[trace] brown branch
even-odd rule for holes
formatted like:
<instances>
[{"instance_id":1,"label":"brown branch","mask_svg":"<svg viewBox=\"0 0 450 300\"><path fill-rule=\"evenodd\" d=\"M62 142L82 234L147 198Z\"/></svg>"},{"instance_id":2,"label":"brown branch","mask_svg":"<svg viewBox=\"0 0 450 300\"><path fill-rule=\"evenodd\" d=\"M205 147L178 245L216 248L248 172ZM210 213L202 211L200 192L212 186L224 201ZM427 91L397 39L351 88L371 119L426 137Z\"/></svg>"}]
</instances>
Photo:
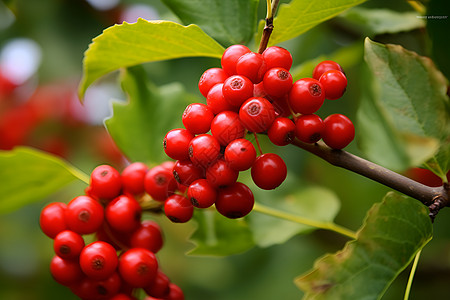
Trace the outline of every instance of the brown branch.
<instances>
[{"instance_id":1,"label":"brown branch","mask_svg":"<svg viewBox=\"0 0 450 300\"><path fill-rule=\"evenodd\" d=\"M259 47L258 52L260 54L262 54L267 47L270 36L274 28L273 23L274 18L279 2L279 0L275 0L273 1L272 2L272 8L270 13L271 14L266 17L265 22L265 27L264 27Z\"/></svg>"}]
</instances>

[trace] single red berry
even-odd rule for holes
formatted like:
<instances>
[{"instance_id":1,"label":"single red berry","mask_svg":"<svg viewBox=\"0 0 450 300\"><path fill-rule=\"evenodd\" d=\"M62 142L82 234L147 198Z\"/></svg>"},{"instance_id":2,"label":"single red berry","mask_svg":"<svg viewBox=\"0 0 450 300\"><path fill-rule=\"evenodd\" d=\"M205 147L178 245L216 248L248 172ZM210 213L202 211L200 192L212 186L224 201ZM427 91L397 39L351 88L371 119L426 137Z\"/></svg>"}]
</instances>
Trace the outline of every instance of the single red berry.
<instances>
[{"instance_id":1,"label":"single red berry","mask_svg":"<svg viewBox=\"0 0 450 300\"><path fill-rule=\"evenodd\" d=\"M192 103L187 106L182 116L182 120L183 124L187 130L194 134L199 134L208 132L210 129L211 123L214 117L214 115L210 109L205 104L199 103Z\"/></svg>"},{"instance_id":2,"label":"single red berry","mask_svg":"<svg viewBox=\"0 0 450 300\"><path fill-rule=\"evenodd\" d=\"M230 45L224 52L221 58L221 64L222 68L229 76L237 74L236 69L236 65L239 58L243 55L252 51L249 48L244 45Z\"/></svg>"},{"instance_id":3,"label":"single red berry","mask_svg":"<svg viewBox=\"0 0 450 300\"><path fill-rule=\"evenodd\" d=\"M324 128L322 138L326 145L334 149L342 149L346 147L354 138L355 134L355 129L353 124L349 118L344 115L340 114L333 114L324 119Z\"/></svg>"},{"instance_id":4,"label":"single red berry","mask_svg":"<svg viewBox=\"0 0 450 300\"><path fill-rule=\"evenodd\" d=\"M321 62L317 65L316 66L313 71L313 78L317 80L321 77L321 75L327 71L332 70L337 70L343 72L344 72L341 66L337 63L333 61L327 60Z\"/></svg>"},{"instance_id":5,"label":"single red berry","mask_svg":"<svg viewBox=\"0 0 450 300\"><path fill-rule=\"evenodd\" d=\"M241 56L238 60L236 64L236 71L238 75L242 75L249 79L255 84L261 82L267 69L266 64L261 54L253 52L249 52Z\"/></svg>"},{"instance_id":6,"label":"single red berry","mask_svg":"<svg viewBox=\"0 0 450 300\"><path fill-rule=\"evenodd\" d=\"M158 298L166 298L170 291L169 284L170 284L170 280L166 274L165 274L160 270L158 270L157 273L155 280L148 286L144 288L145 292L150 296Z\"/></svg>"},{"instance_id":7,"label":"single red berry","mask_svg":"<svg viewBox=\"0 0 450 300\"><path fill-rule=\"evenodd\" d=\"M232 111L225 111L216 115L213 120L211 124L211 133L218 141L222 146L226 146L230 142L236 139L242 138L245 136L246 130L244 126L241 122L237 113Z\"/></svg>"},{"instance_id":8,"label":"single red berry","mask_svg":"<svg viewBox=\"0 0 450 300\"><path fill-rule=\"evenodd\" d=\"M274 120L267 133L269 138L272 143L278 146L283 146L287 145L291 143L295 137L295 133L296 127L293 121L290 119L282 117L279 117Z\"/></svg>"},{"instance_id":9,"label":"single red berry","mask_svg":"<svg viewBox=\"0 0 450 300\"><path fill-rule=\"evenodd\" d=\"M53 239L55 238L57 234L69 228L68 227L65 221L65 214L66 204L59 202L55 202L47 205L43 208L41 212L39 221L42 232L49 237Z\"/></svg>"},{"instance_id":10,"label":"single red berry","mask_svg":"<svg viewBox=\"0 0 450 300\"><path fill-rule=\"evenodd\" d=\"M68 230L66 230L61 232L55 237L53 245L54 250L56 254L60 257L64 259L77 259L85 245L84 240L81 235L75 232Z\"/></svg>"},{"instance_id":11,"label":"single red berry","mask_svg":"<svg viewBox=\"0 0 450 300\"><path fill-rule=\"evenodd\" d=\"M70 286L71 291L77 296L82 299L89 300L111 300L114 296L118 294L121 286L121 279L117 272L113 272L108 278L102 280L98 280L87 277L83 278L81 281L74 285Z\"/></svg>"},{"instance_id":12,"label":"single red berry","mask_svg":"<svg viewBox=\"0 0 450 300\"><path fill-rule=\"evenodd\" d=\"M140 162L134 162L129 165L123 170L121 174L123 190L134 195L139 195L145 192L144 183L145 176L148 170L148 168L144 163Z\"/></svg>"},{"instance_id":13,"label":"single red berry","mask_svg":"<svg viewBox=\"0 0 450 300\"><path fill-rule=\"evenodd\" d=\"M175 162L173 161L165 161L159 165L165 169L169 170L171 173L175 165Z\"/></svg>"},{"instance_id":14,"label":"single red berry","mask_svg":"<svg viewBox=\"0 0 450 300\"><path fill-rule=\"evenodd\" d=\"M168 132L165 137L163 142L164 146L164 150L167 155L171 158L177 160L189 159L188 151L189 143L194 137L194 135L186 129L179 128L177 129L173 129Z\"/></svg>"},{"instance_id":15,"label":"single red berry","mask_svg":"<svg viewBox=\"0 0 450 300\"><path fill-rule=\"evenodd\" d=\"M241 121L248 130L255 133L260 133L265 131L269 129L275 119L275 111L272 104L264 98L258 97L253 97L244 102L240 109L239 114Z\"/></svg>"},{"instance_id":16,"label":"single red berry","mask_svg":"<svg viewBox=\"0 0 450 300\"><path fill-rule=\"evenodd\" d=\"M225 150L224 155L224 159L228 163L230 167L238 171L243 171L249 169L253 164L256 158L256 152L255 148L251 142L246 139L236 139L228 144Z\"/></svg>"},{"instance_id":17,"label":"single red berry","mask_svg":"<svg viewBox=\"0 0 450 300\"><path fill-rule=\"evenodd\" d=\"M220 154L220 144L217 139L213 136L208 134L201 134L192 139L189 145L189 156L192 162L196 165L205 168L216 161Z\"/></svg>"},{"instance_id":18,"label":"single red berry","mask_svg":"<svg viewBox=\"0 0 450 300\"><path fill-rule=\"evenodd\" d=\"M221 112L226 111L233 111L237 112L239 109L239 107L232 106L229 102L224 99L222 88L223 90L223 83L221 83L214 86L213 86L207 96L206 101L207 105L212 112L216 115Z\"/></svg>"},{"instance_id":19,"label":"single red berry","mask_svg":"<svg viewBox=\"0 0 450 300\"><path fill-rule=\"evenodd\" d=\"M228 76L223 69L219 68L210 68L205 71L200 78L198 85L200 91L203 96L206 97L208 93L213 86L218 83L223 83Z\"/></svg>"},{"instance_id":20,"label":"single red berry","mask_svg":"<svg viewBox=\"0 0 450 300\"><path fill-rule=\"evenodd\" d=\"M84 247L80 255L80 260L79 262L82 270L88 277L93 279L100 280L106 279L112 275L115 271L118 264L118 260L117 256L116 251L113 246L105 242L101 241L96 241Z\"/></svg>"},{"instance_id":21,"label":"single red berry","mask_svg":"<svg viewBox=\"0 0 450 300\"><path fill-rule=\"evenodd\" d=\"M250 80L244 76L240 75L234 75L227 78L224 83L222 89L223 96L228 103L233 106L238 107L245 101L249 98L253 96L253 92L254 86Z\"/></svg>"},{"instance_id":22,"label":"single red berry","mask_svg":"<svg viewBox=\"0 0 450 300\"><path fill-rule=\"evenodd\" d=\"M141 217L142 213L142 209L139 203L131 196L121 195L113 200L106 206L105 211L105 217L108 223L114 230L122 232L131 232L137 229L140 225Z\"/></svg>"},{"instance_id":23,"label":"single red berry","mask_svg":"<svg viewBox=\"0 0 450 300\"><path fill-rule=\"evenodd\" d=\"M324 126L322 119L318 115L312 114L302 115L297 118L296 123L296 131L295 136L301 141L307 143L315 143L321 139Z\"/></svg>"},{"instance_id":24,"label":"single red berry","mask_svg":"<svg viewBox=\"0 0 450 300\"><path fill-rule=\"evenodd\" d=\"M289 94L289 104L292 109L295 113L307 114L311 114L315 112L322 106L325 99L325 95L322 84L317 80L310 78L303 78L296 81L293 85Z\"/></svg>"},{"instance_id":25,"label":"single red berry","mask_svg":"<svg viewBox=\"0 0 450 300\"><path fill-rule=\"evenodd\" d=\"M155 279L157 274L158 267L158 263L154 253L146 249L142 248L132 248L123 253L120 257L119 262L119 272L124 281L125 281L132 286L142 288L147 286L152 283Z\"/></svg>"},{"instance_id":26,"label":"single red berry","mask_svg":"<svg viewBox=\"0 0 450 300\"><path fill-rule=\"evenodd\" d=\"M270 190L280 186L282 182L286 179L287 173L287 169L286 165L284 161L281 157L276 154L272 153L267 153L261 155L257 157L251 169L251 175L254 182L259 188L266 190Z\"/></svg>"},{"instance_id":27,"label":"single red berry","mask_svg":"<svg viewBox=\"0 0 450 300\"><path fill-rule=\"evenodd\" d=\"M129 240L130 247L135 248L144 248L154 253L156 253L162 248L163 244L163 238L162 234L161 229L157 223L153 221L149 220L143 220L139 228L132 233Z\"/></svg>"},{"instance_id":28,"label":"single red berry","mask_svg":"<svg viewBox=\"0 0 450 300\"><path fill-rule=\"evenodd\" d=\"M177 161L173 169L173 175L177 182L182 185L187 186L189 186L192 182L196 180L204 177L204 170L189 160L183 160L181 161Z\"/></svg>"},{"instance_id":29,"label":"single red berry","mask_svg":"<svg viewBox=\"0 0 450 300\"><path fill-rule=\"evenodd\" d=\"M144 182L144 186L146 191L154 200L159 201L164 201L167 197L175 192L178 186L172 172L163 167L159 166L155 166L148 171L145 177Z\"/></svg>"},{"instance_id":30,"label":"single red berry","mask_svg":"<svg viewBox=\"0 0 450 300\"><path fill-rule=\"evenodd\" d=\"M63 259L58 256L54 256L51 261L50 266L50 272L55 281L56 281L60 284L67 286L71 285L78 282L82 279L84 275L77 260L69 260Z\"/></svg>"},{"instance_id":31,"label":"single red berry","mask_svg":"<svg viewBox=\"0 0 450 300\"><path fill-rule=\"evenodd\" d=\"M222 159L219 159L206 170L206 179L212 186L216 188L228 186L236 182L237 178L238 178L239 172L229 166L227 162Z\"/></svg>"},{"instance_id":32,"label":"single red berry","mask_svg":"<svg viewBox=\"0 0 450 300\"><path fill-rule=\"evenodd\" d=\"M199 179L193 182L192 182L188 189L187 194L188 198L195 207L202 208L206 208L212 206L215 202L217 195L216 187L215 189L206 179Z\"/></svg>"},{"instance_id":33,"label":"single red berry","mask_svg":"<svg viewBox=\"0 0 450 300\"><path fill-rule=\"evenodd\" d=\"M164 205L164 211L166 215L172 222L177 223L184 223L190 220L193 215L193 211L194 207L189 199L181 195L176 194L167 198Z\"/></svg>"},{"instance_id":34,"label":"single red berry","mask_svg":"<svg viewBox=\"0 0 450 300\"><path fill-rule=\"evenodd\" d=\"M341 71L335 70L329 70L322 74L319 80L323 87L325 92L326 99L333 100L339 99L344 93L346 89L347 85L347 79L345 75Z\"/></svg>"},{"instance_id":35,"label":"single red berry","mask_svg":"<svg viewBox=\"0 0 450 300\"><path fill-rule=\"evenodd\" d=\"M236 182L232 185L224 188L220 188L218 191L218 196L215 205L218 212L224 216L231 219L240 218L246 216L253 208L254 202L254 198L253 194L250 189L244 184L240 182Z\"/></svg>"},{"instance_id":36,"label":"single red berry","mask_svg":"<svg viewBox=\"0 0 450 300\"><path fill-rule=\"evenodd\" d=\"M102 206L99 202L88 196L78 196L71 200L68 205L65 211L65 219L69 229L76 232L80 234L88 234L96 232L99 228L103 222L104 218L104 210Z\"/></svg>"},{"instance_id":37,"label":"single red berry","mask_svg":"<svg viewBox=\"0 0 450 300\"><path fill-rule=\"evenodd\" d=\"M281 97L289 93L290 89L291 89L293 84L293 80L291 74L285 69L277 67L279 68L273 68L267 71L264 76L263 82L265 91L272 97Z\"/></svg>"},{"instance_id":38,"label":"single red berry","mask_svg":"<svg viewBox=\"0 0 450 300\"><path fill-rule=\"evenodd\" d=\"M292 56L289 51L281 47L276 46L272 46L265 49L262 55L267 66L267 69L275 68L276 67L280 67L290 71L293 61Z\"/></svg>"},{"instance_id":39,"label":"single red berry","mask_svg":"<svg viewBox=\"0 0 450 300\"><path fill-rule=\"evenodd\" d=\"M111 166L107 165L100 165L95 168L92 172L90 176L90 180L91 194L95 196L100 199L112 199L116 197L120 194L122 187L121 177L119 172Z\"/></svg>"},{"instance_id":40,"label":"single red berry","mask_svg":"<svg viewBox=\"0 0 450 300\"><path fill-rule=\"evenodd\" d=\"M170 300L184 300L185 298L183 292L180 287L179 287L173 283L169 283L169 294L167 295L165 299Z\"/></svg>"}]
</instances>

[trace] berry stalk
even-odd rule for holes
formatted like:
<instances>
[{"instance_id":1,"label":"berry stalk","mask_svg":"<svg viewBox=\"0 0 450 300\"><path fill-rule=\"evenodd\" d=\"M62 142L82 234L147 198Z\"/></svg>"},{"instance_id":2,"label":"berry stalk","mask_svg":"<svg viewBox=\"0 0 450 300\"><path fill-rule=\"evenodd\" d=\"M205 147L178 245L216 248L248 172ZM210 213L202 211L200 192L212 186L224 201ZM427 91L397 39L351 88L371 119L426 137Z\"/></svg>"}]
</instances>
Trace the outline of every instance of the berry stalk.
<instances>
[{"instance_id":1,"label":"berry stalk","mask_svg":"<svg viewBox=\"0 0 450 300\"><path fill-rule=\"evenodd\" d=\"M267 47L269 39L274 27L273 25L273 21L279 2L279 0L267 0L267 15L265 21L265 26L263 30L262 36L259 47L258 52L260 54L262 54Z\"/></svg>"}]
</instances>

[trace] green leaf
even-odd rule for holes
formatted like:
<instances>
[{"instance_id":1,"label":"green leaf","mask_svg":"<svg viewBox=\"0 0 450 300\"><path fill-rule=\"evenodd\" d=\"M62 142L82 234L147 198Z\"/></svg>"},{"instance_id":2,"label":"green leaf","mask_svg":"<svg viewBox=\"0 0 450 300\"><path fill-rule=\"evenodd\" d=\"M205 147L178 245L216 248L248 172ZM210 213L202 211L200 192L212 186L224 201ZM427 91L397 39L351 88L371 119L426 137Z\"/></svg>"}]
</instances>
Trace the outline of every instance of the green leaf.
<instances>
[{"instance_id":1,"label":"green leaf","mask_svg":"<svg viewBox=\"0 0 450 300\"><path fill-rule=\"evenodd\" d=\"M187 253L190 255L226 256L241 253L250 249L255 245L252 238L251 232L245 220L246 219L229 219L221 215L215 210L204 209L196 212L194 219L199 225L189 239L196 247Z\"/></svg>"},{"instance_id":2,"label":"green leaf","mask_svg":"<svg viewBox=\"0 0 450 300\"><path fill-rule=\"evenodd\" d=\"M121 75L122 87L128 96L128 102L113 102L113 116L105 121L106 126L109 132L116 144L124 155L131 161L138 161L150 164L155 163L159 163L168 159L163 149L163 141L165 134L170 130L182 126L181 121L181 116L184 110L189 103L196 102L194 96L189 96L181 85L177 83L170 84L159 88L151 85L147 79L144 69L140 66L136 66L124 70Z\"/></svg>"},{"instance_id":3,"label":"green leaf","mask_svg":"<svg viewBox=\"0 0 450 300\"><path fill-rule=\"evenodd\" d=\"M83 64L83 77L79 89L80 98L82 98L87 88L96 80L102 76L119 69L149 62L186 57L213 57L220 58L224 50L222 46L206 34L196 25L183 26L173 22L167 21L147 21L143 19L138 19L137 23L125 23L105 29L103 33L95 38L85 53Z\"/></svg>"},{"instance_id":4,"label":"green leaf","mask_svg":"<svg viewBox=\"0 0 450 300\"><path fill-rule=\"evenodd\" d=\"M162 0L181 20L185 24L196 24L201 28L209 35L224 45L237 44L245 44L250 41L255 31L257 18L258 0L230 0L226 1L220 0L198 0L194 1L178 0Z\"/></svg>"},{"instance_id":5,"label":"green leaf","mask_svg":"<svg viewBox=\"0 0 450 300\"><path fill-rule=\"evenodd\" d=\"M295 279L296 285L305 292L304 299L380 299L390 284L409 264L417 252L424 247L432 237L432 225L426 207L416 200L390 191L381 203L375 204L369 212L363 226L358 232L356 240L350 242L340 251L334 254L328 254L316 261L312 270L306 274Z\"/></svg>"},{"instance_id":6,"label":"green leaf","mask_svg":"<svg viewBox=\"0 0 450 300\"><path fill-rule=\"evenodd\" d=\"M336 195L327 189L320 187L306 187L299 190L296 184L296 192L285 195L278 195L271 194L270 200L271 204L276 203L277 210L286 212L317 221L327 222L332 222L339 211L340 207L340 203ZM259 247L268 247L277 244L281 244L285 242L295 235L302 233L308 233L316 228L313 227L254 212L249 215L249 225L256 243ZM258 197L260 190L255 190L256 198L260 201L262 197ZM261 191L266 193L268 191Z\"/></svg>"},{"instance_id":7,"label":"green leaf","mask_svg":"<svg viewBox=\"0 0 450 300\"><path fill-rule=\"evenodd\" d=\"M18 147L10 151L0 151L0 193L2 196L0 199L0 214L8 213L31 203L39 201L57 191L68 184L78 179L88 183L89 179L86 175L60 158L50 154L30 148L22 147Z\"/></svg>"},{"instance_id":8,"label":"green leaf","mask_svg":"<svg viewBox=\"0 0 450 300\"><path fill-rule=\"evenodd\" d=\"M371 79L364 81L365 89L369 94L363 96L358 114L359 141L361 148L370 159L389 168L400 170L419 165L427 161L427 165L439 176L444 177L450 165L450 117L449 100L446 94L447 84L445 77L437 70L430 59L420 56L397 45L382 45L366 39L365 46L365 59L370 71Z\"/></svg>"},{"instance_id":9,"label":"green leaf","mask_svg":"<svg viewBox=\"0 0 450 300\"><path fill-rule=\"evenodd\" d=\"M321 23L336 16L341 13L350 8L366 1L367 0L293 0L288 4L284 4L280 5L276 18L274 20L274 29L269 41L270 46L293 38L303 33Z\"/></svg>"}]
</instances>

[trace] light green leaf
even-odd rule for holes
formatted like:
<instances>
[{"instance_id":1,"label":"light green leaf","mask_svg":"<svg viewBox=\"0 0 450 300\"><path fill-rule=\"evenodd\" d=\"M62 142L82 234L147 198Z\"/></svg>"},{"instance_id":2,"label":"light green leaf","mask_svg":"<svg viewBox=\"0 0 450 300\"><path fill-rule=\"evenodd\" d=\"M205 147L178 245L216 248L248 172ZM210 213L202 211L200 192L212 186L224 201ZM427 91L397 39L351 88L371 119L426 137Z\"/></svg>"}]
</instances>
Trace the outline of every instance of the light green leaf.
<instances>
[{"instance_id":1,"label":"light green leaf","mask_svg":"<svg viewBox=\"0 0 450 300\"><path fill-rule=\"evenodd\" d=\"M381 203L375 204L369 212L363 225L357 235L357 239L348 243L342 250L334 254L328 254L316 261L312 270L305 275L296 278L295 282L298 287L305 292L304 299L380 299L394 279L408 266L417 252L425 246L432 237L432 227L427 208L418 201L390 191Z\"/></svg>"},{"instance_id":2,"label":"light green leaf","mask_svg":"<svg viewBox=\"0 0 450 300\"><path fill-rule=\"evenodd\" d=\"M102 76L121 68L133 66L148 62L164 60L185 57L213 57L220 58L224 50L224 48L195 25L183 26L173 22L167 21L147 21L143 19L138 19L136 23L125 23L105 29L103 33L95 38L85 53L83 64L83 77L79 89L80 98L82 98L87 88L96 80Z\"/></svg>"},{"instance_id":3,"label":"light green leaf","mask_svg":"<svg viewBox=\"0 0 450 300\"><path fill-rule=\"evenodd\" d=\"M28 204L39 201L57 191L68 184L78 179L88 183L89 177L63 160L55 156L35 149L23 147L18 147L10 151L0 151L0 194L2 195L0 199L0 214L7 213L20 208Z\"/></svg>"},{"instance_id":4,"label":"light green leaf","mask_svg":"<svg viewBox=\"0 0 450 300\"><path fill-rule=\"evenodd\" d=\"M361 106L358 112L359 140L361 148L370 159L391 169L400 170L419 165L427 161L427 165L439 176L444 177L450 165L450 117L449 100L446 94L447 86L446 80L443 76L435 67L429 58L422 57L397 45L382 45L366 39L365 46L365 59L370 70L371 77L364 81L365 89L368 93L362 97Z\"/></svg>"},{"instance_id":5,"label":"light green leaf","mask_svg":"<svg viewBox=\"0 0 450 300\"><path fill-rule=\"evenodd\" d=\"M209 35L224 45L237 44L246 44L252 37L256 27L257 16L258 0L197 0L193 1L179 0L162 0L166 5L182 20L184 24L196 24L201 28Z\"/></svg>"}]
</instances>

